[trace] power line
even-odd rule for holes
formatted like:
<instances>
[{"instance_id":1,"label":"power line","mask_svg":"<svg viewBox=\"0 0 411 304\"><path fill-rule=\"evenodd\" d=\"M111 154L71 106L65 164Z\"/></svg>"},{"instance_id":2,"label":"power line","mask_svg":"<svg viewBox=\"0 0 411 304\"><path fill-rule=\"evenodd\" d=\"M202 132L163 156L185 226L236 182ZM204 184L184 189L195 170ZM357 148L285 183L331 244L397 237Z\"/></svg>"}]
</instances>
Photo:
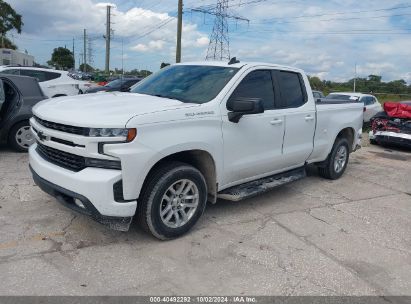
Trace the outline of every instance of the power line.
<instances>
[{"instance_id":1,"label":"power line","mask_svg":"<svg viewBox=\"0 0 411 304\"><path fill-rule=\"evenodd\" d=\"M411 7L411 3L410 5L405 5L396 7L388 8L383 8L371 10L365 10L346 12L348 11L342 12L327 13L311 15L306 15L294 16L284 17L265 19L264 18L262 22L259 23L270 23L270 21L283 20L292 19L311 18L315 18L319 17L328 16L342 15L351 14L368 13L372 12L389 11L400 9L409 8ZM362 17L365 18L369 18L367 17Z\"/></svg>"},{"instance_id":2,"label":"power line","mask_svg":"<svg viewBox=\"0 0 411 304\"><path fill-rule=\"evenodd\" d=\"M323 19L315 20L315 22L329 21L333 21L344 20L344 21L351 20L355 20L374 19L385 18L390 17L394 17L407 16L411 15L411 13L405 13L405 14L385 15L375 16L363 17L359 17L339 18L335 18ZM253 23L254 24L284 24L299 23L314 22L311 20L296 20L296 21L272 22L274 21L269 22Z\"/></svg>"}]
</instances>

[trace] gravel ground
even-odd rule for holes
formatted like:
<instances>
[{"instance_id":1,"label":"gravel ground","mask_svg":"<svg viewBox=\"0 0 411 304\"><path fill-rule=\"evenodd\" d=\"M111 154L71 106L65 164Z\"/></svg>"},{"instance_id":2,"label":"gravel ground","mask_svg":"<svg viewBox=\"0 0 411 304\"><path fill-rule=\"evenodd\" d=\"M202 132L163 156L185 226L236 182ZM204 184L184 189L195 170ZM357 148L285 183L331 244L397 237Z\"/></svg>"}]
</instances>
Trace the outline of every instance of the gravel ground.
<instances>
[{"instance_id":1,"label":"gravel ground","mask_svg":"<svg viewBox=\"0 0 411 304\"><path fill-rule=\"evenodd\" d=\"M57 201L34 186L29 173L27 155L14 153L0 147L0 295L229 295L411 295L411 153L374 146L368 146L351 155L350 164L343 178L335 181L322 180L312 168L308 178L276 189L262 196L237 203L220 201L215 205L209 205L203 217L191 233L175 241L161 242L140 231L135 224L128 233L111 231L86 217L62 207Z\"/></svg>"}]
</instances>

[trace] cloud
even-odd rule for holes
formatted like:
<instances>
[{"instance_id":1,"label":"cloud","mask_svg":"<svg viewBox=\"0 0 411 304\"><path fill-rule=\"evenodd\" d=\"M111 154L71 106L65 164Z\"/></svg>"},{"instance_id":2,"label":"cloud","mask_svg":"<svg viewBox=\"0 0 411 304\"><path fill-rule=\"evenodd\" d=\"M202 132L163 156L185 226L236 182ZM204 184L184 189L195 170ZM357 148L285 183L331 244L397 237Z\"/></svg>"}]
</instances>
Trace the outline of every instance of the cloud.
<instances>
[{"instance_id":1,"label":"cloud","mask_svg":"<svg viewBox=\"0 0 411 304\"><path fill-rule=\"evenodd\" d=\"M165 42L166 41L160 40L153 40L146 44L142 44L140 43L135 46L131 47L132 50L140 52L146 52L150 51L161 50L164 48Z\"/></svg>"},{"instance_id":2,"label":"cloud","mask_svg":"<svg viewBox=\"0 0 411 304\"><path fill-rule=\"evenodd\" d=\"M207 46L209 43L209 39L206 37L201 37L196 40L196 45L200 47Z\"/></svg>"},{"instance_id":3,"label":"cloud","mask_svg":"<svg viewBox=\"0 0 411 304\"><path fill-rule=\"evenodd\" d=\"M357 63L359 77L365 77L371 74L381 74L385 81L402 78L410 82L409 50L411 49L411 40L404 34L410 25L409 17L395 17L395 15L408 13L410 9L395 9L405 5L403 0L378 0L348 1L334 0L288 1L284 0L266 1L240 6L236 5L240 0L230 2L230 13L250 18L250 24L229 20L230 52L232 56L236 56L242 61L264 61L300 67L311 75L317 75L323 79L340 80L347 80L354 77L354 67ZM97 66L104 67L104 38L107 3L90 0L35 0L35 10L31 1L7 0L23 16L24 26L22 35L14 36L21 50L26 48L42 63L50 59L51 50L55 47L65 45L70 46L72 37L75 37L77 57L82 50L82 32L85 27L95 44L95 61ZM173 62L175 55L176 33L176 1L150 1L108 0L112 6L114 38L112 42L112 66L118 65L122 47L121 38L124 42L124 49L130 53L125 63L129 69L141 67L157 69L160 62ZM193 13L184 13L182 47L183 61L205 59L209 38L213 25L214 17ZM201 4L198 0L184 0L186 11Z\"/></svg>"}]
</instances>

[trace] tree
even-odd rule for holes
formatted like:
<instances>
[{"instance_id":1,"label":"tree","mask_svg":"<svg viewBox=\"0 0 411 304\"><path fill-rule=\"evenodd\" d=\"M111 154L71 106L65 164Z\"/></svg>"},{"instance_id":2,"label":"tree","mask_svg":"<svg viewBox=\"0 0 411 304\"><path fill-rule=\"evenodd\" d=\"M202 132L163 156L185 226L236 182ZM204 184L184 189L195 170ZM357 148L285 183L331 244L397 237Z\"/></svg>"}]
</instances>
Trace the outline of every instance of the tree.
<instances>
[{"instance_id":1,"label":"tree","mask_svg":"<svg viewBox=\"0 0 411 304\"><path fill-rule=\"evenodd\" d=\"M324 84L318 77L314 76L315 77L309 77L310 84L313 89L318 90L323 90L324 88Z\"/></svg>"},{"instance_id":2,"label":"tree","mask_svg":"<svg viewBox=\"0 0 411 304\"><path fill-rule=\"evenodd\" d=\"M83 72L94 72L95 69L91 66L88 64L84 65L84 63L79 66L79 70Z\"/></svg>"},{"instance_id":3,"label":"tree","mask_svg":"<svg viewBox=\"0 0 411 304\"><path fill-rule=\"evenodd\" d=\"M381 83L382 77L383 76L373 75L369 75L368 78L368 80L374 82Z\"/></svg>"},{"instance_id":4,"label":"tree","mask_svg":"<svg viewBox=\"0 0 411 304\"><path fill-rule=\"evenodd\" d=\"M70 69L74 67L74 57L71 51L63 47L58 47L53 50L52 57L47 63L52 66L58 69L63 69L65 70Z\"/></svg>"},{"instance_id":5,"label":"tree","mask_svg":"<svg viewBox=\"0 0 411 304\"><path fill-rule=\"evenodd\" d=\"M140 72L140 76L145 77L146 77L152 74L152 72L147 70L141 70Z\"/></svg>"},{"instance_id":6,"label":"tree","mask_svg":"<svg viewBox=\"0 0 411 304\"><path fill-rule=\"evenodd\" d=\"M6 45L6 38L5 36L8 31L15 29L20 35L23 24L21 15L16 13L16 12L9 4L2 0L0 0L0 30L1 42L1 46L3 49Z\"/></svg>"},{"instance_id":7,"label":"tree","mask_svg":"<svg viewBox=\"0 0 411 304\"><path fill-rule=\"evenodd\" d=\"M5 48L15 50L17 50L17 46L9 39L6 37L5 37L0 38L2 39L1 44L2 42L2 47Z\"/></svg>"}]
</instances>

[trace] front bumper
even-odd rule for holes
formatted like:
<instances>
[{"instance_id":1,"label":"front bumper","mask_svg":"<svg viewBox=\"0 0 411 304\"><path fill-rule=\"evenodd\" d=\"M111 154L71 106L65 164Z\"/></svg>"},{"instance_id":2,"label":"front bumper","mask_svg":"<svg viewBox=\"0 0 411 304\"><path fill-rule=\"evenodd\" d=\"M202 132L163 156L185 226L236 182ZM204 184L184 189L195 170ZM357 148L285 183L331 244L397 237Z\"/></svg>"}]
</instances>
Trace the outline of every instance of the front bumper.
<instances>
[{"instance_id":1,"label":"front bumper","mask_svg":"<svg viewBox=\"0 0 411 304\"><path fill-rule=\"evenodd\" d=\"M384 131L377 131L374 135L374 131L370 131L369 133L369 137L371 140L375 140L378 144L392 144L402 146L404 147L411 148L411 135L409 134L400 133Z\"/></svg>"},{"instance_id":2,"label":"front bumper","mask_svg":"<svg viewBox=\"0 0 411 304\"><path fill-rule=\"evenodd\" d=\"M79 172L74 172L60 167L44 160L36 151L36 143L30 147L29 151L30 167L33 174L33 178L42 190L55 197L66 206L89 216L101 223L105 224L116 230L127 230L136 211L137 201L115 201L113 187L116 183L122 179L122 175L120 170L115 170L95 168L87 168ZM80 200L85 208L78 207L75 203L75 199Z\"/></svg>"}]
</instances>

